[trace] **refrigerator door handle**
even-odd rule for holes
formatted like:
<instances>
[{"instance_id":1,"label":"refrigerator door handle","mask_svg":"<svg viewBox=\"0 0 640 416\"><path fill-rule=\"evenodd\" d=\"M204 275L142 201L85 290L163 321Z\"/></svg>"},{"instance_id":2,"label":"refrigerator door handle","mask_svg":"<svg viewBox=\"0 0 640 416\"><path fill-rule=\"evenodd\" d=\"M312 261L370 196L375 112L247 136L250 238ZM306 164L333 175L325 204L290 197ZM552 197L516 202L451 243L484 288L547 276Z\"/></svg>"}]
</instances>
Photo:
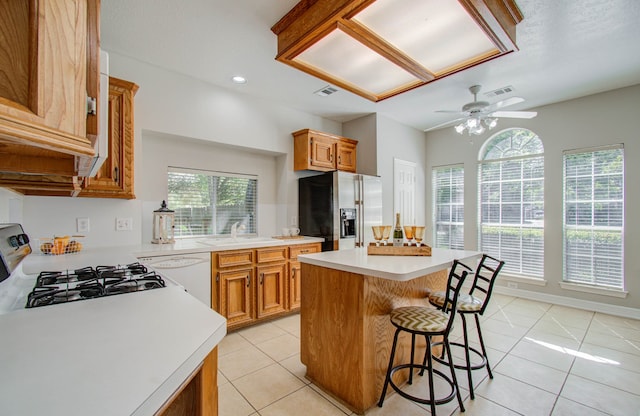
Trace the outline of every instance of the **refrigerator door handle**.
<instances>
[{"instance_id":1,"label":"refrigerator door handle","mask_svg":"<svg viewBox=\"0 0 640 416\"><path fill-rule=\"evenodd\" d=\"M356 179L358 194L356 204L358 206L357 215L357 236L356 247L364 247L364 182L362 176L358 175Z\"/></svg>"}]
</instances>

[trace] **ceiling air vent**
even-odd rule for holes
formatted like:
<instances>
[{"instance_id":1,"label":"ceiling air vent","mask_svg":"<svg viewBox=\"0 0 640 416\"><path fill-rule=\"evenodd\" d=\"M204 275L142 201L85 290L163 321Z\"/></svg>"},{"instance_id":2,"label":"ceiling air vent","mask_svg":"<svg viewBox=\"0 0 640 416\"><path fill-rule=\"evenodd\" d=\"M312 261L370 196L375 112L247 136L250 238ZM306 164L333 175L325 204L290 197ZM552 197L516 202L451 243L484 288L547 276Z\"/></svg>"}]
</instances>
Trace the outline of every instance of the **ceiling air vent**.
<instances>
[{"instance_id":1,"label":"ceiling air vent","mask_svg":"<svg viewBox=\"0 0 640 416\"><path fill-rule=\"evenodd\" d=\"M332 94L338 91L336 88L329 85L328 85L314 92L314 94L324 97Z\"/></svg>"},{"instance_id":2,"label":"ceiling air vent","mask_svg":"<svg viewBox=\"0 0 640 416\"><path fill-rule=\"evenodd\" d=\"M485 96L490 98L491 97L502 96L510 93L514 91L514 88L511 86L507 86L491 91L485 93Z\"/></svg>"}]
</instances>

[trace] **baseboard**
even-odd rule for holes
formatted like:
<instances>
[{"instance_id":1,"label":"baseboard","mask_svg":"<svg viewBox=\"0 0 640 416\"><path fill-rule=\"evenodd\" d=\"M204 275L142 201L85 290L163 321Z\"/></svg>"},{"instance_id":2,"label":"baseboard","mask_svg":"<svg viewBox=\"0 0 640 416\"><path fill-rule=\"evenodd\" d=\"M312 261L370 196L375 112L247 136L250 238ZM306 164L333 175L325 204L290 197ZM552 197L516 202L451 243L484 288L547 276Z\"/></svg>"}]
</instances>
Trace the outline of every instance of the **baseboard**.
<instances>
[{"instance_id":1,"label":"baseboard","mask_svg":"<svg viewBox=\"0 0 640 416\"><path fill-rule=\"evenodd\" d=\"M565 306L604 313L624 317L635 319L640 319L640 309L626 307L584 300L568 297L553 295L532 291L505 287L495 285L494 291L501 294L508 295Z\"/></svg>"}]
</instances>

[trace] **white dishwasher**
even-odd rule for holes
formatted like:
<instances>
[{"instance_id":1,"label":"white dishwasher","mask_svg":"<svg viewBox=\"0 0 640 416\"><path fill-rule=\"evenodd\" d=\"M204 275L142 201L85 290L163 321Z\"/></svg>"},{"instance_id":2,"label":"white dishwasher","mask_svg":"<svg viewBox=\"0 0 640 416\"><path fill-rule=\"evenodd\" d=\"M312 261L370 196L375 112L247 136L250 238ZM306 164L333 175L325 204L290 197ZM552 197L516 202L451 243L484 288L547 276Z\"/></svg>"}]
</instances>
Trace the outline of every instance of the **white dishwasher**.
<instances>
[{"instance_id":1,"label":"white dishwasher","mask_svg":"<svg viewBox=\"0 0 640 416\"><path fill-rule=\"evenodd\" d=\"M171 255L159 256L139 257L138 260L143 264L154 269L159 273L173 280L180 285L184 287L186 291L209 307L211 307L211 255L208 251L207 253L197 253L181 255Z\"/></svg>"}]
</instances>

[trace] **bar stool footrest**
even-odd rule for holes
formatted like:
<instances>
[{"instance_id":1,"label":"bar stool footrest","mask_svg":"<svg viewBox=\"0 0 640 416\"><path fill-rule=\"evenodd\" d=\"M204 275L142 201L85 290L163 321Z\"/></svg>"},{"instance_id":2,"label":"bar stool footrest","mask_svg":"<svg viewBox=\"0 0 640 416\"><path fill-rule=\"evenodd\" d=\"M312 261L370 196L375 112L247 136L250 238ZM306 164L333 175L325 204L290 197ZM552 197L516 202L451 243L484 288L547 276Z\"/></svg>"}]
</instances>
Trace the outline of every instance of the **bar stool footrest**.
<instances>
[{"instance_id":1,"label":"bar stool footrest","mask_svg":"<svg viewBox=\"0 0 640 416\"><path fill-rule=\"evenodd\" d=\"M418 364L401 364L392 368L389 374L389 383L396 392L401 396L407 399L423 404L431 404L432 402L436 405L447 403L453 400L456 396L457 390L452 380L447 375L440 371L435 369L432 369L433 374L438 376L446 382L448 383L451 390L450 394L442 398L423 399L409 394L403 391L397 386L393 380L393 376L396 371L407 368L409 368L411 372L415 369L419 369L429 371L429 367Z\"/></svg>"},{"instance_id":2,"label":"bar stool footrest","mask_svg":"<svg viewBox=\"0 0 640 416\"><path fill-rule=\"evenodd\" d=\"M468 349L483 360L480 363L469 366L461 364L457 364L454 360L453 364L456 369L471 370L475 370L485 368L487 364L487 360L482 352L472 347ZM432 358L439 363L447 365L449 363L438 356L432 354ZM455 342L449 342L450 346L459 347L463 349L465 348L464 344L459 343ZM434 346L442 345L442 342L436 342L431 345ZM451 358L453 361L453 356Z\"/></svg>"}]
</instances>

